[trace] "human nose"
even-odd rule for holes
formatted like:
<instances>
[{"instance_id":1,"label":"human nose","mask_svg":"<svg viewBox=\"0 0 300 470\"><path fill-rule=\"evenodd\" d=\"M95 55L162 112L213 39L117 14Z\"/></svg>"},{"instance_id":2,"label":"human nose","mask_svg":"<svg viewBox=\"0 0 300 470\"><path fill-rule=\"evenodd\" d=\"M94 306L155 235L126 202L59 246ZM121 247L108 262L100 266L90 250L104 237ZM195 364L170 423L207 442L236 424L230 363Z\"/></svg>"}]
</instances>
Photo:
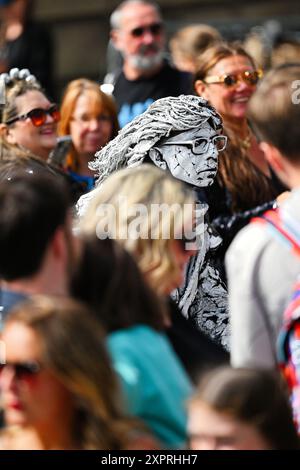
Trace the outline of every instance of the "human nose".
<instances>
[{"instance_id":1,"label":"human nose","mask_svg":"<svg viewBox=\"0 0 300 470\"><path fill-rule=\"evenodd\" d=\"M144 33L142 37L142 40L144 44L149 44L153 43L155 39L155 35L152 33L150 29L145 29Z\"/></svg>"},{"instance_id":2,"label":"human nose","mask_svg":"<svg viewBox=\"0 0 300 470\"><path fill-rule=\"evenodd\" d=\"M45 113L45 123L54 123L56 124L57 122L54 118L50 113Z\"/></svg>"},{"instance_id":3,"label":"human nose","mask_svg":"<svg viewBox=\"0 0 300 470\"><path fill-rule=\"evenodd\" d=\"M236 84L235 89L239 91L246 89L248 89L250 85L241 77L239 77Z\"/></svg>"},{"instance_id":4,"label":"human nose","mask_svg":"<svg viewBox=\"0 0 300 470\"><path fill-rule=\"evenodd\" d=\"M218 450L217 441L214 437L207 436L201 438L198 444L198 450Z\"/></svg>"},{"instance_id":5,"label":"human nose","mask_svg":"<svg viewBox=\"0 0 300 470\"><path fill-rule=\"evenodd\" d=\"M93 131L98 129L100 125L100 120L96 118L91 118L88 122L88 126L87 126L90 131Z\"/></svg>"}]
</instances>

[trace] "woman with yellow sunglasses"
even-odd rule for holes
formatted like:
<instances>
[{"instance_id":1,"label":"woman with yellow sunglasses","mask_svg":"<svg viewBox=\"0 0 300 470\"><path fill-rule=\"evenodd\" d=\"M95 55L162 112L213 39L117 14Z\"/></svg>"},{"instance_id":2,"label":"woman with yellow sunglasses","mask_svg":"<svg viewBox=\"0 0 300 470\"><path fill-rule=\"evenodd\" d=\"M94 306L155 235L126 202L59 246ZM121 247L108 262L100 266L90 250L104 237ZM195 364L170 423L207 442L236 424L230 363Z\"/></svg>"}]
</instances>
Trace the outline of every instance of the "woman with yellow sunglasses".
<instances>
[{"instance_id":1,"label":"woman with yellow sunglasses","mask_svg":"<svg viewBox=\"0 0 300 470\"><path fill-rule=\"evenodd\" d=\"M249 221L252 216L257 215L274 205L274 199L285 189L272 172L266 161L256 138L252 132L247 119L247 105L256 88L258 81L263 75L262 70L256 68L253 58L240 46L221 43L206 50L199 58L194 83L196 93L209 101L222 116L224 125L224 133L229 137L226 149L219 160L219 169L217 177L213 185L206 191L212 218L216 227L221 233L224 239L222 256L236 233L241 228Z\"/></svg>"}]
</instances>

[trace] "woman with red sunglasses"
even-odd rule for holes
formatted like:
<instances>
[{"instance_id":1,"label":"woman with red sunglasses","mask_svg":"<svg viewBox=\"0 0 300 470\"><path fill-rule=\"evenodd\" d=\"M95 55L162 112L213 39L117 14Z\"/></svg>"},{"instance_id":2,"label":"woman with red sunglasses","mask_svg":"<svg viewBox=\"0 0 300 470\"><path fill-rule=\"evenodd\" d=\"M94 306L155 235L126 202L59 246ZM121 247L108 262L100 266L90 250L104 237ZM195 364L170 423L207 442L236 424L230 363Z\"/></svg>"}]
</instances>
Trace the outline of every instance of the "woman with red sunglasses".
<instances>
[{"instance_id":1,"label":"woman with red sunglasses","mask_svg":"<svg viewBox=\"0 0 300 470\"><path fill-rule=\"evenodd\" d=\"M213 223L224 239L221 257L222 258L228 246L239 229L246 225L251 218L274 206L275 198L286 189L278 180L271 170L266 161L255 136L252 132L247 119L247 106L250 99L262 74L261 70L257 69L253 59L241 46L221 43L206 50L198 59L198 64L194 80L194 85L196 93L208 100L223 118L224 132L228 137L228 142L225 150L219 160L219 169L214 184L207 190L205 196L209 202L210 212Z\"/></svg>"},{"instance_id":2,"label":"woman with red sunglasses","mask_svg":"<svg viewBox=\"0 0 300 470\"><path fill-rule=\"evenodd\" d=\"M53 150L57 143L57 124L60 118L59 110L55 104L48 99L41 86L34 76L26 69L20 70L14 67L9 73L0 75L2 90L1 89L2 106L0 130L1 132L1 144L25 148L43 160L47 160L51 151Z\"/></svg>"},{"instance_id":3,"label":"woman with red sunglasses","mask_svg":"<svg viewBox=\"0 0 300 470\"><path fill-rule=\"evenodd\" d=\"M2 341L0 376L1 397L3 405L6 426L0 436L0 450L71 450L86 449L119 450L130 447L135 441L139 425L123 415L117 381L104 345L102 329L86 307L70 299L45 297L41 296L29 300L12 311L3 330Z\"/></svg>"}]
</instances>

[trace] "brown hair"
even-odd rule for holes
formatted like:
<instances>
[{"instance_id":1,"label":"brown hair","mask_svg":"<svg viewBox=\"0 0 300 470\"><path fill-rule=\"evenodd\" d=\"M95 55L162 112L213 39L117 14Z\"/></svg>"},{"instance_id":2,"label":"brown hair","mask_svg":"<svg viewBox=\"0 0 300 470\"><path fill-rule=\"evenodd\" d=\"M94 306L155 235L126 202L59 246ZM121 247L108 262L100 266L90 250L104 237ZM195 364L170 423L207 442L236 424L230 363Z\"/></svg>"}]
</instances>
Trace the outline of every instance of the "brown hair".
<instances>
[{"instance_id":1,"label":"brown hair","mask_svg":"<svg viewBox=\"0 0 300 470\"><path fill-rule=\"evenodd\" d=\"M117 135L119 128L116 106L113 98L105 93L101 91L98 83L84 78L81 78L71 81L68 85L63 95L61 107L61 118L58 129L58 134L63 136L70 134L70 124L76 103L79 97L84 94L93 94L95 98L95 109L99 112L105 111L112 117L112 129L111 140ZM74 147L72 146L66 160L67 164L73 171L77 171L79 163Z\"/></svg>"},{"instance_id":2,"label":"brown hair","mask_svg":"<svg viewBox=\"0 0 300 470\"><path fill-rule=\"evenodd\" d=\"M300 63L283 65L269 72L263 80L258 89L249 102L248 115L250 120L259 139L263 140L272 144L291 162L300 162L300 135L299 131L300 115L300 89L299 85L300 71ZM298 88L294 86L298 83Z\"/></svg>"},{"instance_id":3,"label":"brown hair","mask_svg":"<svg viewBox=\"0 0 300 470\"><path fill-rule=\"evenodd\" d=\"M286 388L278 373L266 370L245 368L237 369L224 366L207 373L200 382L195 394L189 402L192 407L202 403L207 405L215 411L226 414L246 424L254 425L259 432L271 446L273 450L299 449L299 439L293 422L292 413Z\"/></svg>"},{"instance_id":4,"label":"brown hair","mask_svg":"<svg viewBox=\"0 0 300 470\"><path fill-rule=\"evenodd\" d=\"M147 325L156 330L164 330L164 315L168 312L164 312L164 307L154 291L149 287L132 256L116 241L109 238L99 239L95 235L84 238L81 259L74 274L71 284L71 292L74 297L90 305L98 318L108 333L140 324Z\"/></svg>"},{"instance_id":5,"label":"brown hair","mask_svg":"<svg viewBox=\"0 0 300 470\"><path fill-rule=\"evenodd\" d=\"M255 64L253 59L239 43L229 43L221 42L210 47L205 51L198 58L197 67L194 78L194 83L198 80L204 80L207 75L208 71L212 69L218 62L226 58L234 56L243 56L247 58L255 69Z\"/></svg>"},{"instance_id":6,"label":"brown hair","mask_svg":"<svg viewBox=\"0 0 300 470\"><path fill-rule=\"evenodd\" d=\"M70 430L74 445L78 449L85 449L118 450L122 449L127 441L127 433L132 427L124 417L120 409L120 398L117 380L104 344L104 339L101 327L85 306L73 300L66 298L54 298L43 296L36 296L14 308L7 319L6 324L21 323L32 329L40 339L42 347L42 361L70 392L73 398L74 413L73 424Z\"/></svg>"},{"instance_id":7,"label":"brown hair","mask_svg":"<svg viewBox=\"0 0 300 470\"><path fill-rule=\"evenodd\" d=\"M226 148L219 158L219 168L217 178L221 186L225 186L228 190L231 198L231 206L232 212L237 212L250 209L257 206L270 201L274 199L278 194L274 191L268 177L261 172L251 161L246 154L246 150L241 148L240 144L237 139L236 135L225 124L224 132L228 137L228 142Z\"/></svg>"},{"instance_id":8,"label":"brown hair","mask_svg":"<svg viewBox=\"0 0 300 470\"><path fill-rule=\"evenodd\" d=\"M233 212L246 210L273 199L275 195L266 176L247 158L246 150L241 147L236 134L231 128L229 123L224 119L224 132L228 137L228 142L225 150L219 158L219 169L217 177L221 185L227 188L231 196L232 202L231 206ZM211 47L199 57L197 69L194 79L194 85L197 80L204 81L209 71L221 60L234 56L241 56L246 57L255 69L255 64L253 59L239 43L229 44L225 43L221 43Z\"/></svg>"}]
</instances>

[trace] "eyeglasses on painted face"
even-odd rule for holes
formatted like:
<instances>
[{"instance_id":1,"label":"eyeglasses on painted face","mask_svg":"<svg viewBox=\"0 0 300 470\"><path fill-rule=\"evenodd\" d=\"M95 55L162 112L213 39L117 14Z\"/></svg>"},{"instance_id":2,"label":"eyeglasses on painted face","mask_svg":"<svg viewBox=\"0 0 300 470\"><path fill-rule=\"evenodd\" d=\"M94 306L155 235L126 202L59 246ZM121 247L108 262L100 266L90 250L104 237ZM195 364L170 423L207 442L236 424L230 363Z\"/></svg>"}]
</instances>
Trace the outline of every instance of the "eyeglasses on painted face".
<instances>
[{"instance_id":1,"label":"eyeglasses on painted face","mask_svg":"<svg viewBox=\"0 0 300 470\"><path fill-rule=\"evenodd\" d=\"M255 86L263 75L261 68L256 70L248 70L243 72L239 74L230 74L219 76L207 76L204 81L204 83L209 84L224 84L227 88L232 87L236 85L242 81L248 85Z\"/></svg>"},{"instance_id":2,"label":"eyeglasses on painted face","mask_svg":"<svg viewBox=\"0 0 300 470\"><path fill-rule=\"evenodd\" d=\"M200 155L205 154L208 150L211 142L217 149L220 152L224 150L226 146L227 142L227 136L223 135L217 135L209 139L207 138L200 138L190 141L173 141L162 143L161 146L179 145L186 146L191 146L194 154Z\"/></svg>"},{"instance_id":3,"label":"eyeglasses on painted face","mask_svg":"<svg viewBox=\"0 0 300 470\"><path fill-rule=\"evenodd\" d=\"M36 361L30 361L26 362L11 362L1 363L0 366L0 377L4 369L10 368L9 369L14 371L14 374L16 378L20 380L28 378L36 375L40 372L41 368L41 365Z\"/></svg>"},{"instance_id":4,"label":"eyeglasses on painted face","mask_svg":"<svg viewBox=\"0 0 300 470\"><path fill-rule=\"evenodd\" d=\"M132 30L131 31L131 35L134 37L140 37L147 32L149 32L153 35L160 35L163 29L163 24L161 23L154 23L147 26L142 27L137 27Z\"/></svg>"},{"instance_id":5,"label":"eyeglasses on painted face","mask_svg":"<svg viewBox=\"0 0 300 470\"><path fill-rule=\"evenodd\" d=\"M7 126L8 125L12 124L20 120L25 120L28 118L30 119L32 123L35 127L39 127L46 123L47 115L48 115L52 118L54 122L58 122L60 119L60 113L57 105L53 104L49 109L37 108L34 109L25 114L18 116L7 121L6 122Z\"/></svg>"}]
</instances>

